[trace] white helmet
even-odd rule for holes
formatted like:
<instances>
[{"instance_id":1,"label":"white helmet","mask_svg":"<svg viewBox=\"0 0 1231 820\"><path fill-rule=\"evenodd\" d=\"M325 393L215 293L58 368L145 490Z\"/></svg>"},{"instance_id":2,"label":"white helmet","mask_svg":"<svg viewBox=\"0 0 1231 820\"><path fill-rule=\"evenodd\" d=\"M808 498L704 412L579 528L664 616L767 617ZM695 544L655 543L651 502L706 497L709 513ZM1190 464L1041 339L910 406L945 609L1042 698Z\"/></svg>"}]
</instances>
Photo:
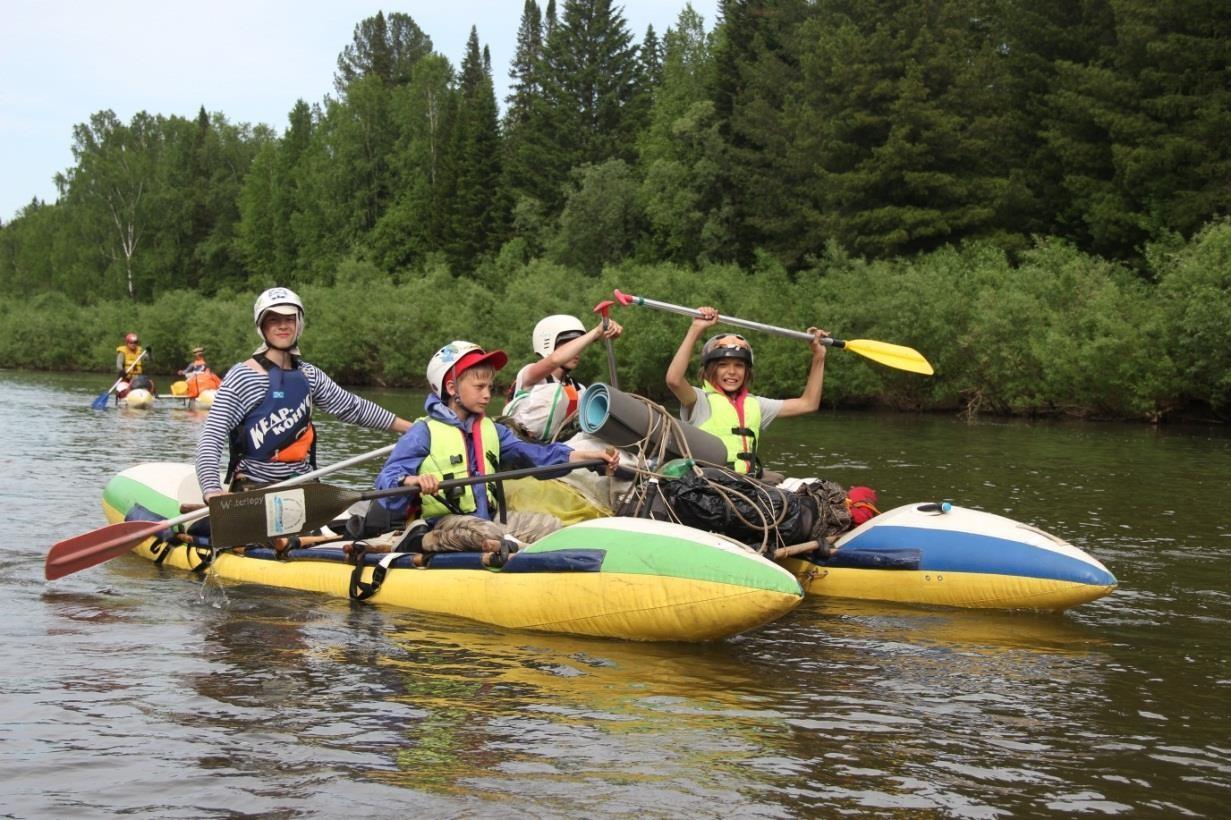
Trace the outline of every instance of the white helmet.
<instances>
[{"instance_id":1,"label":"white helmet","mask_svg":"<svg viewBox=\"0 0 1231 820\"><path fill-rule=\"evenodd\" d=\"M561 342L567 341L585 334L586 330L580 319L570 315L557 314L545 317L537 323L532 333L533 349L542 358L549 356Z\"/></svg>"},{"instance_id":2,"label":"white helmet","mask_svg":"<svg viewBox=\"0 0 1231 820\"><path fill-rule=\"evenodd\" d=\"M439 397L444 398L443 386L452 372L459 373L468 368L485 363L499 371L507 362L507 355L501 350L486 352L478 345L467 341L455 340L437 351L430 360L427 367L426 374L430 389Z\"/></svg>"},{"instance_id":3,"label":"white helmet","mask_svg":"<svg viewBox=\"0 0 1231 820\"><path fill-rule=\"evenodd\" d=\"M296 293L287 288L279 287L273 287L263 292L256 300L253 311L256 331L264 343L264 337L261 327L264 318L270 311L284 315L295 315L297 319L295 339L296 344L303 331L304 325L304 310L302 302Z\"/></svg>"}]
</instances>

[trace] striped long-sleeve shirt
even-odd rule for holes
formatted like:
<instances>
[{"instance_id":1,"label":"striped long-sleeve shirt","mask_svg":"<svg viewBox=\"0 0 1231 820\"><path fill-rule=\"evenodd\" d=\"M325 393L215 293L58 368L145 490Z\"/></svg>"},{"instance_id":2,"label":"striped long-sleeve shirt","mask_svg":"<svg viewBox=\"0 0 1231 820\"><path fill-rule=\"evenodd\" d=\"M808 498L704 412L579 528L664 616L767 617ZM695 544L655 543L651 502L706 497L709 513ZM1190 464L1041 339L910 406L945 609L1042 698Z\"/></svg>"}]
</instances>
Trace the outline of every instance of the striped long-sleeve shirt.
<instances>
[{"instance_id":1,"label":"striped long-sleeve shirt","mask_svg":"<svg viewBox=\"0 0 1231 820\"><path fill-rule=\"evenodd\" d=\"M216 394L196 449L195 469L202 494L222 491L219 474L224 465L223 454L228 453L230 432L239 427L245 416L263 402L269 390L269 376L264 372L259 372L240 362L229 370ZM340 387L321 370L309 363L301 362L300 367L309 384L313 406L323 409L344 421L376 429L392 429L396 419L393 413ZM242 459L236 470L256 483L272 483L310 472L309 462L271 462Z\"/></svg>"}]
</instances>

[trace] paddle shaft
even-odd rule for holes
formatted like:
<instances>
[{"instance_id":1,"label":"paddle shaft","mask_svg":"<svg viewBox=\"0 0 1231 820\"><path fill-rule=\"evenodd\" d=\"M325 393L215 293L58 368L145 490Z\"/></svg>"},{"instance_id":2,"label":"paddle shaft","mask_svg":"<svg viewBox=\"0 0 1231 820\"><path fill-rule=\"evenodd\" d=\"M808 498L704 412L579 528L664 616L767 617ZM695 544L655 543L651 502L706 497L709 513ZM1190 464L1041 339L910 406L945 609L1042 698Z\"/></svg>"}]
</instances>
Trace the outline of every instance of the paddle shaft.
<instances>
[{"instance_id":1,"label":"paddle shaft","mask_svg":"<svg viewBox=\"0 0 1231 820\"><path fill-rule=\"evenodd\" d=\"M717 320L721 323L752 330L773 334L804 341L813 341L814 335L807 333L720 314ZM694 318L702 318L702 314L695 309L638 296L627 295L616 289L615 294L621 304L645 306ZM837 348L845 347L846 341L823 336L820 343Z\"/></svg>"},{"instance_id":2,"label":"paddle shaft","mask_svg":"<svg viewBox=\"0 0 1231 820\"><path fill-rule=\"evenodd\" d=\"M610 308L614 303L611 299L600 302L593 311L601 313L603 331L609 371L609 383L612 388L619 389L616 366L616 360L612 340L605 335L610 323Z\"/></svg>"},{"instance_id":3,"label":"paddle shaft","mask_svg":"<svg viewBox=\"0 0 1231 820\"><path fill-rule=\"evenodd\" d=\"M905 346L872 340L858 339L848 341L820 336L820 343L833 348L841 348L889 367L930 376L935 372L931 365L918 351ZM719 315L717 321L739 327L811 342L815 337L808 333L787 329L752 321ZM628 295L615 290L616 299L623 305L642 305L695 318L702 318L700 312L694 309L637 296Z\"/></svg>"},{"instance_id":4,"label":"paddle shaft","mask_svg":"<svg viewBox=\"0 0 1231 820\"><path fill-rule=\"evenodd\" d=\"M569 462L553 465L521 468L489 474L447 480L439 482L439 490L447 490L492 481L510 480L538 475L548 472L567 471L600 466L604 466L608 463L600 459L593 459L574 462ZM419 493L419 487L404 486L358 493L354 501L374 499Z\"/></svg>"},{"instance_id":5,"label":"paddle shaft","mask_svg":"<svg viewBox=\"0 0 1231 820\"><path fill-rule=\"evenodd\" d=\"M310 484L302 487L288 488L269 487L247 492L215 496L210 501L210 509L213 519L210 542L217 548L264 541L281 536L294 535L329 523L355 503L390 497L419 494L419 486L404 486L361 492L324 484ZM523 468L443 481L437 486L440 491L493 481L508 480L556 472L607 465L601 458L575 462Z\"/></svg>"},{"instance_id":6,"label":"paddle shaft","mask_svg":"<svg viewBox=\"0 0 1231 820\"><path fill-rule=\"evenodd\" d=\"M152 522L119 522L55 543L49 552L45 564L45 576L50 580L85 569L131 551L140 542L169 528L199 520L209 515L209 507L203 507L164 521ZM278 483L273 487L287 487L318 478L391 452L394 446L390 444L374 450Z\"/></svg>"},{"instance_id":7,"label":"paddle shaft","mask_svg":"<svg viewBox=\"0 0 1231 820\"><path fill-rule=\"evenodd\" d=\"M774 550L771 557L776 560L816 551L821 546L821 542L817 540L810 541L784 547ZM826 541L831 545L838 540L838 536L826 536Z\"/></svg>"},{"instance_id":8,"label":"paddle shaft","mask_svg":"<svg viewBox=\"0 0 1231 820\"><path fill-rule=\"evenodd\" d=\"M262 492L286 488L302 484L364 462L376 457L390 453L396 445L390 444L364 454L357 455L331 465L317 469L303 475L290 478L251 492ZM164 522L164 526L181 523L180 519L194 520L210 515L212 510L212 500L211 505L195 511L188 513L170 521ZM226 493L219 496L215 496L214 499L247 495L249 493Z\"/></svg>"}]
</instances>

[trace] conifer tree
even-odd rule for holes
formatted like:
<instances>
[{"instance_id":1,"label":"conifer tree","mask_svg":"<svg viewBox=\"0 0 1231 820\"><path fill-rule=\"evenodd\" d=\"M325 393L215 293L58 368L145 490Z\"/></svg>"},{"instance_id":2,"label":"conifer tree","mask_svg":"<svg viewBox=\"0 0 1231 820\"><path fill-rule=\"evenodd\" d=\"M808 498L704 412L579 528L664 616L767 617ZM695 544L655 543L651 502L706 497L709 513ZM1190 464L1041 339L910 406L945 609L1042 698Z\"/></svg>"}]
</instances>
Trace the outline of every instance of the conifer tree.
<instances>
[{"instance_id":1,"label":"conifer tree","mask_svg":"<svg viewBox=\"0 0 1231 820\"><path fill-rule=\"evenodd\" d=\"M639 51L639 57L641 65L642 78L648 88L653 89L661 83L664 54L664 47L658 38L654 29L652 25L648 26ZM690 9L690 5L685 6Z\"/></svg>"},{"instance_id":2,"label":"conifer tree","mask_svg":"<svg viewBox=\"0 0 1231 820\"><path fill-rule=\"evenodd\" d=\"M714 65L711 37L706 34L702 17L687 3L673 26L668 28L664 38L661 82L655 87L649 123L639 139L640 160L644 175L641 197L657 254L678 263L692 264L701 259L720 259L730 251L725 247L727 228L723 223L722 194L718 169L724 151L711 94Z\"/></svg>"},{"instance_id":3,"label":"conifer tree","mask_svg":"<svg viewBox=\"0 0 1231 820\"><path fill-rule=\"evenodd\" d=\"M530 125L534 112L542 97L541 65L544 31L542 14L536 0L526 0L518 30L515 53L510 68L510 93L506 98L507 108L505 113L502 146L503 155L501 188L503 201L509 204L505 207L514 208L519 201L532 200L536 202L541 195L538 186L541 179L536 163L539 141L538 136Z\"/></svg>"},{"instance_id":4,"label":"conifer tree","mask_svg":"<svg viewBox=\"0 0 1231 820\"><path fill-rule=\"evenodd\" d=\"M453 135L453 164L456 169L455 186L450 205L452 213L450 231L449 254L456 273L469 273L482 256L498 249L502 236L502 222L498 209L499 185L501 176L498 116L492 79L479 47L477 30L472 26L459 77L457 123Z\"/></svg>"},{"instance_id":5,"label":"conifer tree","mask_svg":"<svg viewBox=\"0 0 1231 820\"><path fill-rule=\"evenodd\" d=\"M636 50L621 11L614 8L611 0L566 0L559 24L552 28L550 12L542 60L542 96L532 110L528 127L534 130L533 141L539 145L541 183L537 192L553 214L562 205L563 185L571 168L612 158L633 159L636 135L643 124L645 109L642 98L646 91Z\"/></svg>"},{"instance_id":6,"label":"conifer tree","mask_svg":"<svg viewBox=\"0 0 1231 820\"><path fill-rule=\"evenodd\" d=\"M882 257L928 250L946 242L1012 231L1010 203L1023 198L1019 179L1009 172L1022 162L1013 112L1020 102L1009 98L1009 64L1003 55L1003 34L995 0L954 0L937 6L916 0L901 0L871 9L834 1L819 4L819 14L805 27L805 38L816 43L803 67L807 119L797 124L797 148L818 158L820 169L805 206L816 215L803 228L813 248L830 238L859 253Z\"/></svg>"},{"instance_id":7,"label":"conifer tree","mask_svg":"<svg viewBox=\"0 0 1231 820\"><path fill-rule=\"evenodd\" d=\"M509 68L510 91L506 98L505 131L510 135L527 119L533 102L541 93L538 64L541 56L543 40L543 24L541 12L535 0L526 0L517 33L515 51Z\"/></svg>"},{"instance_id":8,"label":"conifer tree","mask_svg":"<svg viewBox=\"0 0 1231 820\"><path fill-rule=\"evenodd\" d=\"M304 100L299 99L288 114L288 127L281 139L264 141L259 147L245 178L238 199L240 220L236 228L236 242L239 254L248 272L261 281L275 281L299 269L299 250L292 225L299 209L301 161L313 140L314 120L312 110Z\"/></svg>"},{"instance_id":9,"label":"conifer tree","mask_svg":"<svg viewBox=\"0 0 1231 820\"><path fill-rule=\"evenodd\" d=\"M757 248L775 251L788 264L798 263L802 209L794 188L807 184L809 159L800 167L801 156L792 150L792 123L786 120L788 103L802 96L797 28L813 12L807 0L724 0L721 4L722 23L717 36L714 98L717 126L724 143L719 172L726 216L736 261L751 266Z\"/></svg>"},{"instance_id":10,"label":"conifer tree","mask_svg":"<svg viewBox=\"0 0 1231 820\"><path fill-rule=\"evenodd\" d=\"M368 76L377 76L385 85L405 85L409 83L414 66L421 58L432 52L432 42L408 14L394 12L386 18L382 11L374 16L367 18L355 26L352 42L345 47L337 59L337 71L335 75L335 88L343 95L355 80Z\"/></svg>"},{"instance_id":11,"label":"conifer tree","mask_svg":"<svg viewBox=\"0 0 1231 820\"><path fill-rule=\"evenodd\" d=\"M451 145L457 106L453 69L445 57L433 54L418 62L411 84L394 95L394 111L399 137L390 160L396 199L365 239L374 256L386 270L395 271L417 265L429 255L446 247L452 226L451 202L454 182Z\"/></svg>"},{"instance_id":12,"label":"conifer tree","mask_svg":"<svg viewBox=\"0 0 1231 820\"><path fill-rule=\"evenodd\" d=\"M1111 0L1111 28L1106 31L1095 58L1083 63L1060 62L1050 103L1049 144L1060 160L1063 183L1073 205L1070 226L1083 246L1102 254L1122 258L1139 254L1145 243L1171 234L1192 235L1206 220L1231 208L1231 143L1226 138L1231 108L1231 87L1227 79L1231 19L1219 5L1179 0Z\"/></svg>"},{"instance_id":13,"label":"conifer tree","mask_svg":"<svg viewBox=\"0 0 1231 820\"><path fill-rule=\"evenodd\" d=\"M1025 192L1010 208L1017 230L1025 236L1055 234L1076 238L1089 236L1066 188L1065 152L1058 108L1063 108L1062 100L1054 97L1061 65L1083 65L1095 60L1101 49L1114 38L1114 22L1107 0L1016 0L1002 7L1003 52L1008 68L1006 97L1014 102L1006 116L1014 121L1015 141L1009 145L1017 159L1011 160L1011 173L1021 180Z\"/></svg>"}]
</instances>

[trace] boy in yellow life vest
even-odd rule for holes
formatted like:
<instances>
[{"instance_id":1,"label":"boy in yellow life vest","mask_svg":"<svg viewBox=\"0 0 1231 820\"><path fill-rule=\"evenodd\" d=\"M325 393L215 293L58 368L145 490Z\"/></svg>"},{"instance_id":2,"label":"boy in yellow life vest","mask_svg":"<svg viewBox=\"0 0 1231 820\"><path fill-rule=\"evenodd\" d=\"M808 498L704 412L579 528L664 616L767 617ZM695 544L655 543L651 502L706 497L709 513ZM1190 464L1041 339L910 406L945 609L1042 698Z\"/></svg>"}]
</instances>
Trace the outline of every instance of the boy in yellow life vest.
<instances>
[{"instance_id":1,"label":"boy in yellow life vest","mask_svg":"<svg viewBox=\"0 0 1231 820\"><path fill-rule=\"evenodd\" d=\"M700 387L689 384L687 372L696 341L719 321L718 310L704 305L696 310L701 315L693 320L668 368L665 382L681 403L680 418L720 438L727 448L727 467L736 472L762 477L763 471L757 455L761 433L775 418L801 415L818 410L821 399L826 349L820 340L829 335L826 331L810 327L812 358L805 387L800 397L783 400L768 398L751 394L748 389L753 377L753 350L745 338L738 334L720 333L705 341L701 354Z\"/></svg>"},{"instance_id":2,"label":"boy in yellow life vest","mask_svg":"<svg viewBox=\"0 0 1231 820\"><path fill-rule=\"evenodd\" d=\"M488 352L468 341L453 341L435 353L427 366L427 380L432 391L425 403L426 415L403 434L377 477L375 488L418 487L421 493L413 504L403 495L376 500L368 516L369 523L386 513L392 528L403 528L413 512L431 528L414 547L423 552L478 551L508 555L519 542L530 543L561 527L560 521L551 515L521 511L508 512L499 522L495 490L488 484L470 485L453 494L438 492L442 480L491 474L506 462L544 466L602 458L614 468L618 458L614 452L574 449L562 443L541 444L523 441L503 425L493 422L485 414L493 392L494 373L507 363L507 354L498 350Z\"/></svg>"}]
</instances>

